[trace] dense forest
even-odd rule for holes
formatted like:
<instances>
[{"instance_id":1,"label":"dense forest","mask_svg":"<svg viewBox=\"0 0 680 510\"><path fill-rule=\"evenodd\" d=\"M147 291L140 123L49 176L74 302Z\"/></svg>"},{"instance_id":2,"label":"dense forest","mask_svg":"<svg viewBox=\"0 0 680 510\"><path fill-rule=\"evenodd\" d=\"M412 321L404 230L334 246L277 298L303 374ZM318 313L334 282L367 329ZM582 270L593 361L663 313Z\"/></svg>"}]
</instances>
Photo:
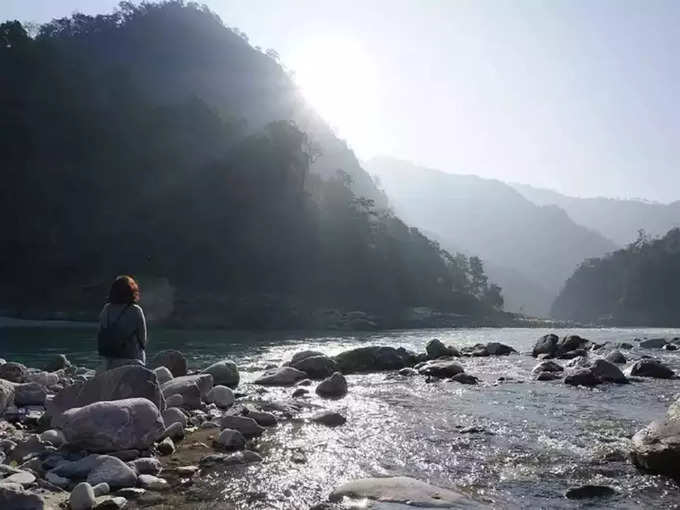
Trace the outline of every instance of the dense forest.
<instances>
[{"instance_id":1,"label":"dense forest","mask_svg":"<svg viewBox=\"0 0 680 510\"><path fill-rule=\"evenodd\" d=\"M625 248L604 257L586 260L569 279L552 307L552 315L557 318L588 323L645 326L680 326L680 229L673 229L661 238L652 239L641 231L638 239Z\"/></svg>"},{"instance_id":2,"label":"dense forest","mask_svg":"<svg viewBox=\"0 0 680 510\"><path fill-rule=\"evenodd\" d=\"M50 22L30 32L15 20L0 25L0 102L0 173L0 226L4 243L0 255L0 307L4 313L29 317L52 311L90 319L97 313L113 275L128 272L140 278L151 317L182 323L236 327L298 327L318 324L317 315L327 309L368 312L365 324L396 325L406 308L423 307L475 317L499 317L503 301L499 288L488 282L480 259L451 254L388 211L385 199L350 151L304 102L274 52L252 47L240 31L227 27L205 7L175 1L135 6L125 1L115 13L92 17L79 14Z\"/></svg>"}]
</instances>

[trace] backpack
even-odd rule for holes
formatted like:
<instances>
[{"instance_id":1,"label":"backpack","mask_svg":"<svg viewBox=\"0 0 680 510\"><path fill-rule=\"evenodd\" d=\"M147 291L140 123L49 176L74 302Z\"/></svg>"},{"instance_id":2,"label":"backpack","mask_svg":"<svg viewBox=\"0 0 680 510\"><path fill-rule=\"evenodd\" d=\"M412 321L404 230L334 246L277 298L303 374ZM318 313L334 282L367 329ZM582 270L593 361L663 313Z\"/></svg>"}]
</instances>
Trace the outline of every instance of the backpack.
<instances>
[{"instance_id":1,"label":"backpack","mask_svg":"<svg viewBox=\"0 0 680 510\"><path fill-rule=\"evenodd\" d=\"M101 326L97 334L98 352L102 357L115 358L133 359L137 357L136 345L132 342L132 337L136 335L136 330L131 334L124 333L118 326L120 319L130 305L126 305L113 323L108 323L104 326Z\"/></svg>"}]
</instances>

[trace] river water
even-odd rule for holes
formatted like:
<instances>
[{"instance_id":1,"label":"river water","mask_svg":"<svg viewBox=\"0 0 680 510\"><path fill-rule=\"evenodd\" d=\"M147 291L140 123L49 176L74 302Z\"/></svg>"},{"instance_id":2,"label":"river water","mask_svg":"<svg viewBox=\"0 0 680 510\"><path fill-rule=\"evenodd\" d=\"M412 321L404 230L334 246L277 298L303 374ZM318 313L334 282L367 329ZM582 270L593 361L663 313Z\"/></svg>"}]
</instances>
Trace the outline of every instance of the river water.
<instances>
[{"instance_id":1,"label":"river water","mask_svg":"<svg viewBox=\"0 0 680 510\"><path fill-rule=\"evenodd\" d=\"M477 387L448 382L427 383L424 378L385 373L348 376L349 394L341 400L306 399L295 420L284 421L251 445L263 454L263 463L207 474L187 496L187 501L203 501L198 508L225 508L252 509L305 509L326 499L330 491L341 483L358 477L407 475L439 486L458 489L501 508L680 508L680 487L670 480L637 472L627 458L632 434L663 414L680 392L680 380L647 380L627 385L603 385L595 389L574 388L559 381L539 382L532 380L530 371L537 361L527 354L538 337L551 331L536 329L488 329L413 330L358 334L256 333L152 330L151 352L176 347L187 355L191 368L200 368L217 359L232 358L239 366L243 379L239 390L255 400L290 403L291 389L261 389L249 383L268 365L282 363L298 350L315 349L331 355L361 345L392 345L423 352L426 341L437 337L447 344L459 346L498 341L515 347L521 354L502 357L462 358L464 369L482 380ZM52 353L66 353L75 363L96 367L93 327L0 327L0 357L39 367ZM594 341L632 342L633 338L680 337L680 330L642 329L573 329L552 331L561 336L574 333ZM586 484L607 485L618 491L613 498L575 502L564 498L565 489ZM321 408L337 410L347 417L347 425L328 429L305 419ZM656 356L680 373L680 353L634 349L623 353L633 361L644 354Z\"/></svg>"}]
</instances>

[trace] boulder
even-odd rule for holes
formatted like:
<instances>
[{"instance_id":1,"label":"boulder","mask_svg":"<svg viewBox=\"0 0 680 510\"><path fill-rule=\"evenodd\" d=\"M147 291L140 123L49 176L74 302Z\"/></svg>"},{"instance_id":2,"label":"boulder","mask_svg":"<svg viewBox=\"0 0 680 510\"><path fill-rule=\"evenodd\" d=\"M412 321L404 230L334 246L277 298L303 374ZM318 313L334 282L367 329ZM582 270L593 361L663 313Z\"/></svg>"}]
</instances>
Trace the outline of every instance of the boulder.
<instances>
[{"instance_id":1,"label":"boulder","mask_svg":"<svg viewBox=\"0 0 680 510\"><path fill-rule=\"evenodd\" d=\"M182 407L184 404L184 397L180 394L173 394L165 399L167 408L176 407ZM198 398L200 401L200 390L197 389L198 393Z\"/></svg>"},{"instance_id":2,"label":"boulder","mask_svg":"<svg viewBox=\"0 0 680 510\"><path fill-rule=\"evenodd\" d=\"M288 367L284 366L273 371L266 372L253 382L256 384L267 386L293 386L295 383L308 377L306 373L292 367Z\"/></svg>"},{"instance_id":3,"label":"boulder","mask_svg":"<svg viewBox=\"0 0 680 510\"><path fill-rule=\"evenodd\" d=\"M143 398L132 398L123 400L99 402L82 407L70 409L52 419L55 426L63 431L69 445L95 452L106 452L131 449L148 449L163 432L164 424L158 409L151 401Z\"/></svg>"},{"instance_id":4,"label":"boulder","mask_svg":"<svg viewBox=\"0 0 680 510\"><path fill-rule=\"evenodd\" d=\"M211 365L203 370L202 373L212 375L214 384L226 386L231 388L235 388L238 386L240 378L239 372L237 366L234 362L227 360L222 360Z\"/></svg>"},{"instance_id":5,"label":"boulder","mask_svg":"<svg viewBox=\"0 0 680 510\"><path fill-rule=\"evenodd\" d=\"M221 431L218 437L215 441L215 444L221 448L229 450L236 450L243 449L245 446L246 440L243 434L237 430L231 429L225 429Z\"/></svg>"},{"instance_id":6,"label":"boulder","mask_svg":"<svg viewBox=\"0 0 680 510\"><path fill-rule=\"evenodd\" d=\"M93 488L88 482L81 482L74 487L69 498L69 503L71 510L91 510L96 504L96 500Z\"/></svg>"},{"instance_id":7,"label":"boulder","mask_svg":"<svg viewBox=\"0 0 680 510\"><path fill-rule=\"evenodd\" d=\"M432 339L427 343L425 348L428 360L433 360L442 357L458 356L460 355L457 350L446 346L438 339Z\"/></svg>"},{"instance_id":8,"label":"boulder","mask_svg":"<svg viewBox=\"0 0 680 510\"><path fill-rule=\"evenodd\" d=\"M578 370L567 376L564 383L577 386L594 386L602 383L611 382L621 384L625 384L629 382L623 373L614 364L602 359L597 359L589 367Z\"/></svg>"},{"instance_id":9,"label":"boulder","mask_svg":"<svg viewBox=\"0 0 680 510\"><path fill-rule=\"evenodd\" d=\"M104 482L102 482L92 487L95 497L98 497L106 495L110 493L110 488L108 484Z\"/></svg>"},{"instance_id":10,"label":"boulder","mask_svg":"<svg viewBox=\"0 0 680 510\"><path fill-rule=\"evenodd\" d=\"M170 437L165 437L157 446L158 450L161 455L172 455L175 451L175 447L174 443Z\"/></svg>"},{"instance_id":11,"label":"boulder","mask_svg":"<svg viewBox=\"0 0 680 510\"><path fill-rule=\"evenodd\" d=\"M159 385L162 385L175 377L173 375L167 367L162 366L152 369L156 376Z\"/></svg>"},{"instance_id":12,"label":"boulder","mask_svg":"<svg viewBox=\"0 0 680 510\"><path fill-rule=\"evenodd\" d=\"M607 355L604 359L610 362L611 363L621 364L625 364L627 361L624 355L618 350L614 350L607 354Z\"/></svg>"},{"instance_id":13,"label":"boulder","mask_svg":"<svg viewBox=\"0 0 680 510\"><path fill-rule=\"evenodd\" d=\"M325 425L331 427L339 426L345 424L347 420L344 416L336 412L332 411L323 411L318 413L311 417L311 419L313 422Z\"/></svg>"},{"instance_id":14,"label":"boulder","mask_svg":"<svg viewBox=\"0 0 680 510\"><path fill-rule=\"evenodd\" d=\"M183 402L182 407L189 409L199 409L202 405L202 399L204 399L212 387L212 376L209 374L202 374L198 375L177 377L163 384L161 387L164 397L168 397L178 394L182 396Z\"/></svg>"},{"instance_id":15,"label":"boulder","mask_svg":"<svg viewBox=\"0 0 680 510\"><path fill-rule=\"evenodd\" d=\"M537 381L548 381L560 379L562 378L562 376L560 372L543 371L537 373L536 378Z\"/></svg>"},{"instance_id":16,"label":"boulder","mask_svg":"<svg viewBox=\"0 0 680 510\"><path fill-rule=\"evenodd\" d=\"M14 401L14 386L11 382L4 380L0 379L0 416L3 414L8 405L12 404Z\"/></svg>"},{"instance_id":17,"label":"boulder","mask_svg":"<svg viewBox=\"0 0 680 510\"><path fill-rule=\"evenodd\" d=\"M344 374L360 372L366 372L390 370L397 370L414 364L416 358L415 353L408 351L402 347L398 348L379 346L369 346L357 348L342 352L334 358L337 364L338 370Z\"/></svg>"},{"instance_id":18,"label":"boulder","mask_svg":"<svg viewBox=\"0 0 680 510\"><path fill-rule=\"evenodd\" d=\"M560 339L554 334L548 334L538 339L532 350L532 355L536 357L541 354L547 354L552 356L557 349L557 345Z\"/></svg>"},{"instance_id":19,"label":"boulder","mask_svg":"<svg viewBox=\"0 0 680 510\"><path fill-rule=\"evenodd\" d=\"M309 378L316 379L322 379L331 375L335 372L337 365L333 359L323 354L313 351L303 351L295 354L286 365L305 372Z\"/></svg>"},{"instance_id":20,"label":"boulder","mask_svg":"<svg viewBox=\"0 0 680 510\"><path fill-rule=\"evenodd\" d=\"M24 382L28 372L27 368L23 364L14 362L7 362L7 363L0 365L0 378L11 382L20 383Z\"/></svg>"},{"instance_id":21,"label":"boulder","mask_svg":"<svg viewBox=\"0 0 680 510\"><path fill-rule=\"evenodd\" d=\"M486 345L486 351L491 355L507 355L518 352L513 348L504 344L496 342L491 342Z\"/></svg>"},{"instance_id":22,"label":"boulder","mask_svg":"<svg viewBox=\"0 0 680 510\"><path fill-rule=\"evenodd\" d=\"M8 483L4 484L0 483L0 509L15 510L46 510L45 502L41 496L27 491L19 484Z\"/></svg>"},{"instance_id":23,"label":"boulder","mask_svg":"<svg viewBox=\"0 0 680 510\"><path fill-rule=\"evenodd\" d=\"M177 408L168 408L162 413L162 417L166 428L174 423L180 423L183 427L187 427L187 417L181 409Z\"/></svg>"},{"instance_id":24,"label":"boulder","mask_svg":"<svg viewBox=\"0 0 680 510\"><path fill-rule=\"evenodd\" d=\"M234 402L234 395L232 391L229 387L221 385L213 387L208 393L206 397L206 402L215 404L222 409L226 409L232 406Z\"/></svg>"},{"instance_id":25,"label":"boulder","mask_svg":"<svg viewBox=\"0 0 680 510\"><path fill-rule=\"evenodd\" d=\"M439 360L428 361L418 369L419 373L423 375L427 375L442 378L448 378L464 372L463 367L458 363L452 360L438 359Z\"/></svg>"},{"instance_id":26,"label":"boulder","mask_svg":"<svg viewBox=\"0 0 680 510\"><path fill-rule=\"evenodd\" d=\"M47 396L47 392L46 388L35 382L26 383L16 384L14 388L14 400L16 405L21 407L35 405L40 406L45 403Z\"/></svg>"},{"instance_id":27,"label":"boulder","mask_svg":"<svg viewBox=\"0 0 680 510\"><path fill-rule=\"evenodd\" d=\"M45 366L45 371L50 372L54 372L65 369L71 367L71 363L64 354L57 354L50 359Z\"/></svg>"},{"instance_id":28,"label":"boulder","mask_svg":"<svg viewBox=\"0 0 680 510\"><path fill-rule=\"evenodd\" d=\"M258 425L265 427L272 426L276 425L278 421L274 415L270 413L245 408L244 415L256 421Z\"/></svg>"},{"instance_id":29,"label":"boulder","mask_svg":"<svg viewBox=\"0 0 680 510\"><path fill-rule=\"evenodd\" d=\"M602 382L598 379L597 379L591 370L587 368L583 368L575 371L565 377L564 383L575 386L588 386L586 387L596 386Z\"/></svg>"},{"instance_id":30,"label":"boulder","mask_svg":"<svg viewBox=\"0 0 680 510\"><path fill-rule=\"evenodd\" d=\"M174 377L178 377L187 375L187 360L181 352L174 350L166 350L160 352L154 356L149 365L153 369L162 366L168 368Z\"/></svg>"},{"instance_id":31,"label":"boulder","mask_svg":"<svg viewBox=\"0 0 680 510\"><path fill-rule=\"evenodd\" d=\"M635 434L632 439L631 459L636 466L651 473L667 475L680 480L680 472L677 467L680 463L680 413L677 412L680 407L680 398L669 409L665 418L653 422Z\"/></svg>"},{"instance_id":32,"label":"boulder","mask_svg":"<svg viewBox=\"0 0 680 510\"><path fill-rule=\"evenodd\" d=\"M87 477L87 482L91 485L95 485L101 483L107 483L111 489L115 489L125 487L134 487L137 482L137 475L133 469L118 458L112 456L102 455L97 460L92 470Z\"/></svg>"},{"instance_id":33,"label":"boulder","mask_svg":"<svg viewBox=\"0 0 680 510\"><path fill-rule=\"evenodd\" d=\"M557 354L566 353L572 351L583 350L587 350L592 344L588 340L581 337L577 335L567 335L558 341L557 346Z\"/></svg>"},{"instance_id":34,"label":"boulder","mask_svg":"<svg viewBox=\"0 0 680 510\"><path fill-rule=\"evenodd\" d=\"M576 358L587 357L587 351L583 349L576 349L572 350L563 352L558 352L555 356L559 359L568 359L570 360Z\"/></svg>"},{"instance_id":35,"label":"boulder","mask_svg":"<svg viewBox=\"0 0 680 510\"><path fill-rule=\"evenodd\" d=\"M491 354L487 350L486 345L478 343L471 346L468 346L461 348L461 355L471 357L487 357Z\"/></svg>"},{"instance_id":36,"label":"boulder","mask_svg":"<svg viewBox=\"0 0 680 510\"><path fill-rule=\"evenodd\" d=\"M565 369L562 366L555 362L548 360L541 362L532 369L532 372L536 374L543 372L561 372Z\"/></svg>"},{"instance_id":37,"label":"boulder","mask_svg":"<svg viewBox=\"0 0 680 510\"><path fill-rule=\"evenodd\" d=\"M102 455L92 454L74 461L65 461L60 463L49 472L54 475L68 479L79 480L85 479L97 464L100 457L105 457Z\"/></svg>"},{"instance_id":38,"label":"boulder","mask_svg":"<svg viewBox=\"0 0 680 510\"><path fill-rule=\"evenodd\" d=\"M44 431L40 436L41 441L49 443L56 447L60 447L67 441L62 431L55 429L49 429Z\"/></svg>"},{"instance_id":39,"label":"boulder","mask_svg":"<svg viewBox=\"0 0 680 510\"><path fill-rule=\"evenodd\" d=\"M75 384L60 391L52 400L48 400L46 406L49 415L55 417L69 409L83 407L93 403L136 398L143 398L149 400L161 411L165 406L163 395L157 382L156 375L150 370L138 365L127 365L102 372L86 382Z\"/></svg>"},{"instance_id":40,"label":"boulder","mask_svg":"<svg viewBox=\"0 0 680 510\"><path fill-rule=\"evenodd\" d=\"M676 351L679 349L678 345L672 343L668 343L662 347L663 350L668 351Z\"/></svg>"},{"instance_id":41,"label":"boulder","mask_svg":"<svg viewBox=\"0 0 680 510\"><path fill-rule=\"evenodd\" d=\"M630 375L632 376L656 378L667 379L675 378L675 372L658 361L653 359L642 359L633 364L630 370Z\"/></svg>"},{"instance_id":42,"label":"boulder","mask_svg":"<svg viewBox=\"0 0 680 510\"><path fill-rule=\"evenodd\" d=\"M418 373L414 368L409 367L405 367L405 368L399 370L398 374L402 376L409 377L411 377L419 374Z\"/></svg>"},{"instance_id":43,"label":"boulder","mask_svg":"<svg viewBox=\"0 0 680 510\"><path fill-rule=\"evenodd\" d=\"M583 485L585 486L576 487L568 489L565 493L565 497L568 499L579 499L602 498L615 496L618 493L612 488L607 486L593 485Z\"/></svg>"},{"instance_id":44,"label":"boulder","mask_svg":"<svg viewBox=\"0 0 680 510\"><path fill-rule=\"evenodd\" d=\"M463 373L459 373L450 378L450 381L457 382L463 384L474 385L478 384L479 380L474 376L467 374Z\"/></svg>"},{"instance_id":45,"label":"boulder","mask_svg":"<svg viewBox=\"0 0 680 510\"><path fill-rule=\"evenodd\" d=\"M665 338L656 338L652 339L643 340L639 342L639 348L661 348L668 343Z\"/></svg>"},{"instance_id":46,"label":"boulder","mask_svg":"<svg viewBox=\"0 0 680 510\"><path fill-rule=\"evenodd\" d=\"M329 497L330 501L340 501L345 497L358 500L366 499L383 503L395 503L399 505L433 508L452 508L479 507L468 498L462 494L454 491L433 486L421 481L406 477L390 477L388 478L373 478L361 479L348 482L333 491Z\"/></svg>"},{"instance_id":47,"label":"boulder","mask_svg":"<svg viewBox=\"0 0 680 510\"><path fill-rule=\"evenodd\" d=\"M170 488L170 486L166 480L152 475L147 474L143 474L138 477L138 483L141 488L149 490L160 491L166 490Z\"/></svg>"},{"instance_id":48,"label":"boulder","mask_svg":"<svg viewBox=\"0 0 680 510\"><path fill-rule=\"evenodd\" d=\"M316 393L321 396L335 398L344 396L347 392L347 382L344 376L339 372L335 372L329 377L320 382L316 388Z\"/></svg>"},{"instance_id":49,"label":"boulder","mask_svg":"<svg viewBox=\"0 0 680 510\"><path fill-rule=\"evenodd\" d=\"M184 438L185 432L184 428L181 423L176 422L170 425L166 428L160 438L168 437L174 440L180 440Z\"/></svg>"},{"instance_id":50,"label":"boulder","mask_svg":"<svg viewBox=\"0 0 680 510\"><path fill-rule=\"evenodd\" d=\"M155 475L159 474L162 470L162 466L160 461L153 457L144 457L132 461L127 464L139 475Z\"/></svg>"},{"instance_id":51,"label":"boulder","mask_svg":"<svg viewBox=\"0 0 680 510\"><path fill-rule=\"evenodd\" d=\"M225 415L219 419L221 429L232 429L238 431L246 437L252 437L261 435L265 429L258 424L255 420L249 417Z\"/></svg>"}]
</instances>

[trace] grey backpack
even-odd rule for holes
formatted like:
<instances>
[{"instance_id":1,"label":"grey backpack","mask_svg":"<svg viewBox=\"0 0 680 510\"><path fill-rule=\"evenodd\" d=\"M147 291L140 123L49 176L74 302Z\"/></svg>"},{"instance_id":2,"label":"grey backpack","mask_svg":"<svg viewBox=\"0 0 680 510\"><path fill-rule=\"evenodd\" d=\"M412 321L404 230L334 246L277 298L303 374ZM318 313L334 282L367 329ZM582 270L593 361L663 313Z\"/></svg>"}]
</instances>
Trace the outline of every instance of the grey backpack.
<instances>
[{"instance_id":1,"label":"grey backpack","mask_svg":"<svg viewBox=\"0 0 680 510\"><path fill-rule=\"evenodd\" d=\"M101 356L111 358L119 358L132 359L137 356L136 345L132 338L137 334L136 330L131 333L124 332L119 326L119 322L122 315L126 312L130 305L126 305L113 323L108 323L104 326L100 327L97 337L98 345L98 351Z\"/></svg>"}]
</instances>

